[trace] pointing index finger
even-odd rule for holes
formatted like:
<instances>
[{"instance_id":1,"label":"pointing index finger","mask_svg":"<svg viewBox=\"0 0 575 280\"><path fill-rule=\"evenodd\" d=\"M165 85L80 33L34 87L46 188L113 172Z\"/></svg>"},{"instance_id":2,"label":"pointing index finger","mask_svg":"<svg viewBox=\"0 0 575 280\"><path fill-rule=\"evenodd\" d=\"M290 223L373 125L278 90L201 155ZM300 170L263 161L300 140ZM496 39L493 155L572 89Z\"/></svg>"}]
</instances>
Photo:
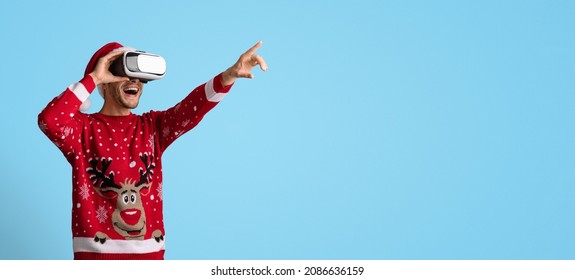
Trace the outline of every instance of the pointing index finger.
<instances>
[{"instance_id":1,"label":"pointing index finger","mask_svg":"<svg viewBox=\"0 0 575 280\"><path fill-rule=\"evenodd\" d=\"M260 41L258 42L247 51L246 50L246 54L250 55L254 53L262 44L262 41Z\"/></svg>"}]
</instances>

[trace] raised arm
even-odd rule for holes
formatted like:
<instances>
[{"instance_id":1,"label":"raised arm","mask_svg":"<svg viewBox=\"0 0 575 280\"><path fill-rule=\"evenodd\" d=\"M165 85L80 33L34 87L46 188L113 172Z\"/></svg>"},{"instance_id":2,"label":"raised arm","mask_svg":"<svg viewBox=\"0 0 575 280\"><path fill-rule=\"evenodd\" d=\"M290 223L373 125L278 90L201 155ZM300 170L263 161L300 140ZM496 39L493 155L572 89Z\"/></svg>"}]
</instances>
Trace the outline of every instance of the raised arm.
<instances>
[{"instance_id":1,"label":"raised arm","mask_svg":"<svg viewBox=\"0 0 575 280\"><path fill-rule=\"evenodd\" d=\"M157 123L158 130L160 135L159 140L162 151L166 149L173 141L197 125L202 120L203 116L218 104L225 96L235 82L237 78L247 78L252 79L254 76L251 72L255 66L260 65L260 70L267 71L267 64L263 58L255 53L258 48L263 44L260 41L242 54L236 63L206 83L197 87L183 100L175 106L163 112L159 112Z\"/></svg>"},{"instance_id":2,"label":"raised arm","mask_svg":"<svg viewBox=\"0 0 575 280\"><path fill-rule=\"evenodd\" d=\"M98 60L94 71L86 75L78 82L70 85L63 93L53 99L43 110L38 116L38 124L40 128L46 135L62 152L69 161L75 157L77 152L81 150L78 146L81 133L82 121L80 110L81 106L88 98L91 93L99 84L124 80L129 78L123 77L118 77L111 74L108 69L110 65L123 52L112 52Z\"/></svg>"}]
</instances>

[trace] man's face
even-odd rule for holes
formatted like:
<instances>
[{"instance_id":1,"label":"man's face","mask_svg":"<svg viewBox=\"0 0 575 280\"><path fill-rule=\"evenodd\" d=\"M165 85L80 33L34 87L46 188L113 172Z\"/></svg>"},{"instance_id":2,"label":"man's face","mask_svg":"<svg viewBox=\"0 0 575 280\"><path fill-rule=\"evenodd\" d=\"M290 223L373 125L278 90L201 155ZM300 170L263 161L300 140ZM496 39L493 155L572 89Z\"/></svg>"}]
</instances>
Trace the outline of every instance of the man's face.
<instances>
[{"instance_id":1,"label":"man's face","mask_svg":"<svg viewBox=\"0 0 575 280\"><path fill-rule=\"evenodd\" d=\"M128 109L133 109L137 107L139 102L140 97L142 93L143 87L143 83L139 79L133 78L130 81L118 82L106 84L104 85L105 89L105 98L109 100L114 102L121 107Z\"/></svg>"}]
</instances>

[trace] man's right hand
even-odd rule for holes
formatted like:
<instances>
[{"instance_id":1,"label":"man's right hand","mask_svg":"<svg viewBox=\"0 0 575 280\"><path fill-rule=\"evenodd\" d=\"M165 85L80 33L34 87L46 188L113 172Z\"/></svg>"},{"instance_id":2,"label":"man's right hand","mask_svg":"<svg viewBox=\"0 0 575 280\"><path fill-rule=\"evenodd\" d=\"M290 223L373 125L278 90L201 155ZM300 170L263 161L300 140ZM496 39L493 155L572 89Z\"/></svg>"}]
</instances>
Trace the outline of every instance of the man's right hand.
<instances>
[{"instance_id":1,"label":"man's right hand","mask_svg":"<svg viewBox=\"0 0 575 280\"><path fill-rule=\"evenodd\" d=\"M129 79L128 77L124 77L114 76L109 70L110 65L117 59L122 56L124 52L118 51L113 51L108 54L100 58L97 63L95 67L94 71L89 74L93 79L96 86L103 84L111 83L115 82L128 81Z\"/></svg>"}]
</instances>

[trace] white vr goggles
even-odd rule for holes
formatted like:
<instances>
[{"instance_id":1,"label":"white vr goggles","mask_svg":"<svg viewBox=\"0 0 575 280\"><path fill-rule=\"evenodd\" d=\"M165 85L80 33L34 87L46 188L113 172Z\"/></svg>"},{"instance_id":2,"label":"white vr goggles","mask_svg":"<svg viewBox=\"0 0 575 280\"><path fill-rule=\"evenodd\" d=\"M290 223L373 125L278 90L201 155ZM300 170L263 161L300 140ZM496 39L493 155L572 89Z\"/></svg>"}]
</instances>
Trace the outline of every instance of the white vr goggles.
<instances>
[{"instance_id":1,"label":"white vr goggles","mask_svg":"<svg viewBox=\"0 0 575 280\"><path fill-rule=\"evenodd\" d=\"M112 74L116 76L125 76L133 78L137 78L144 83L153 80L161 79L165 75L166 69L166 63L163 57L141 51L128 51L123 54L123 56L115 60L109 68Z\"/></svg>"}]
</instances>

